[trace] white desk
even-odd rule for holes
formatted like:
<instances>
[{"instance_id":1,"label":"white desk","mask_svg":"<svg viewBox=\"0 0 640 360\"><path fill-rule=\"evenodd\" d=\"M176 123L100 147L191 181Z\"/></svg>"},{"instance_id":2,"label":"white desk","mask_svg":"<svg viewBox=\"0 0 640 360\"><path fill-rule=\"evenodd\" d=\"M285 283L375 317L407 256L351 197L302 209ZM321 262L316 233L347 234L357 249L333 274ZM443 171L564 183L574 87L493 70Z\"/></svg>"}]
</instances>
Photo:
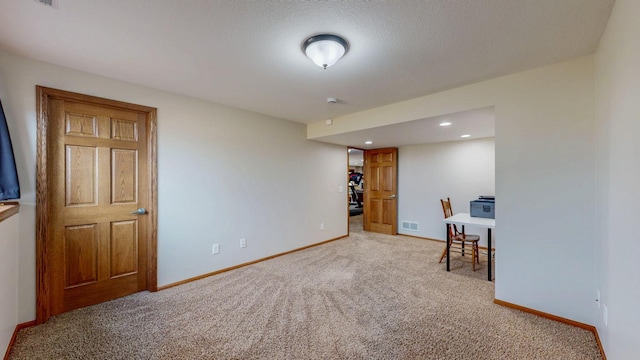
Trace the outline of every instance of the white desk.
<instances>
[{"instance_id":1,"label":"white desk","mask_svg":"<svg viewBox=\"0 0 640 360\"><path fill-rule=\"evenodd\" d=\"M488 280L492 282L492 273L491 269L492 261L491 233L495 226L495 219L482 218L478 217L471 217L469 213L459 213L443 220L447 227L447 263L446 269L450 272L450 249L449 228L451 224L462 225L470 225L484 227L488 229L487 247L488 249Z\"/></svg>"}]
</instances>

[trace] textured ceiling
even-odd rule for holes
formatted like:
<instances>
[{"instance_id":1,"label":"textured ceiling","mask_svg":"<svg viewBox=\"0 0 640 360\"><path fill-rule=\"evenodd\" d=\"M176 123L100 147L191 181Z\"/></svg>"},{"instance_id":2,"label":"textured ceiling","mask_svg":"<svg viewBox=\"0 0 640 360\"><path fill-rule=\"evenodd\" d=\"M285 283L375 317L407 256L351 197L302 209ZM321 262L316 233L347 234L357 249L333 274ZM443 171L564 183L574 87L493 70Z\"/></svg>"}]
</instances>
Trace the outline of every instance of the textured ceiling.
<instances>
[{"instance_id":1,"label":"textured ceiling","mask_svg":"<svg viewBox=\"0 0 640 360\"><path fill-rule=\"evenodd\" d=\"M583 56L594 52L607 21L614 0L445 0L395 1L310 1L100 0L58 0L58 9L47 7L34 0L0 0L0 48L31 58L303 123L322 120L404 100L502 75ZM301 44L308 36L322 32L338 33L350 42L350 51L334 67L324 70L313 64L301 51ZM336 97L340 102L332 105L326 103L326 97Z\"/></svg>"}]
</instances>

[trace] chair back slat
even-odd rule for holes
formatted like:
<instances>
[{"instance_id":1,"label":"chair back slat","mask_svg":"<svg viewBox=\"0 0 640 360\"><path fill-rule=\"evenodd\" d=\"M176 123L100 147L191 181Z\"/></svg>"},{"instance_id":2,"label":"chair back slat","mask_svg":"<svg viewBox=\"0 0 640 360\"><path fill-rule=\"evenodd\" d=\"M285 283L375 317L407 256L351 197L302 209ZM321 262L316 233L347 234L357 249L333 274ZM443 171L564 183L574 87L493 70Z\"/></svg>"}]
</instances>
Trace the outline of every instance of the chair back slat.
<instances>
[{"instance_id":1,"label":"chair back slat","mask_svg":"<svg viewBox=\"0 0 640 360\"><path fill-rule=\"evenodd\" d=\"M441 199L441 202L444 215L444 218L447 218L453 216L453 213L451 205L450 199L451 198L447 197L447 200ZM451 239L459 233L455 224L451 224L453 225L449 227L449 230L450 234L449 235Z\"/></svg>"}]
</instances>

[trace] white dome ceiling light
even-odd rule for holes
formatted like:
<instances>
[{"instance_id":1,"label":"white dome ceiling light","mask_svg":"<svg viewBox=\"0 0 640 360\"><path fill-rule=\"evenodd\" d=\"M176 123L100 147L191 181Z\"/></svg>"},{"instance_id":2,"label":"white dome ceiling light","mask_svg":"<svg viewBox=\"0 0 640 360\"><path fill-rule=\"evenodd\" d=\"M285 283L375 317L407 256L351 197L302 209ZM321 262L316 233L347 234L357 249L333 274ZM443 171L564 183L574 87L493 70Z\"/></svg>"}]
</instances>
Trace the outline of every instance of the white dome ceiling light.
<instances>
[{"instance_id":1,"label":"white dome ceiling light","mask_svg":"<svg viewBox=\"0 0 640 360\"><path fill-rule=\"evenodd\" d=\"M341 57L345 55L349 48L347 41L343 38L339 36L330 34L320 34L309 37L303 42L302 47L303 52L317 65L325 69L335 64Z\"/></svg>"}]
</instances>

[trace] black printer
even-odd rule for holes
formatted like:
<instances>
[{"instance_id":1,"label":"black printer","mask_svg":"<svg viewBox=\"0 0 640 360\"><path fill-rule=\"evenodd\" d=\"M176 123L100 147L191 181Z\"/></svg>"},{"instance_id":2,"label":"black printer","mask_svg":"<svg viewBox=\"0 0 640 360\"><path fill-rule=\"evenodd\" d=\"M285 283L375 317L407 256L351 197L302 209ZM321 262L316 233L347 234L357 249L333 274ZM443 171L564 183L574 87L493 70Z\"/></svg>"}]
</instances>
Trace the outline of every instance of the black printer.
<instances>
[{"instance_id":1,"label":"black printer","mask_svg":"<svg viewBox=\"0 0 640 360\"><path fill-rule=\"evenodd\" d=\"M495 196L481 196L476 200L470 201L470 216L475 217L488 218L495 219Z\"/></svg>"}]
</instances>

